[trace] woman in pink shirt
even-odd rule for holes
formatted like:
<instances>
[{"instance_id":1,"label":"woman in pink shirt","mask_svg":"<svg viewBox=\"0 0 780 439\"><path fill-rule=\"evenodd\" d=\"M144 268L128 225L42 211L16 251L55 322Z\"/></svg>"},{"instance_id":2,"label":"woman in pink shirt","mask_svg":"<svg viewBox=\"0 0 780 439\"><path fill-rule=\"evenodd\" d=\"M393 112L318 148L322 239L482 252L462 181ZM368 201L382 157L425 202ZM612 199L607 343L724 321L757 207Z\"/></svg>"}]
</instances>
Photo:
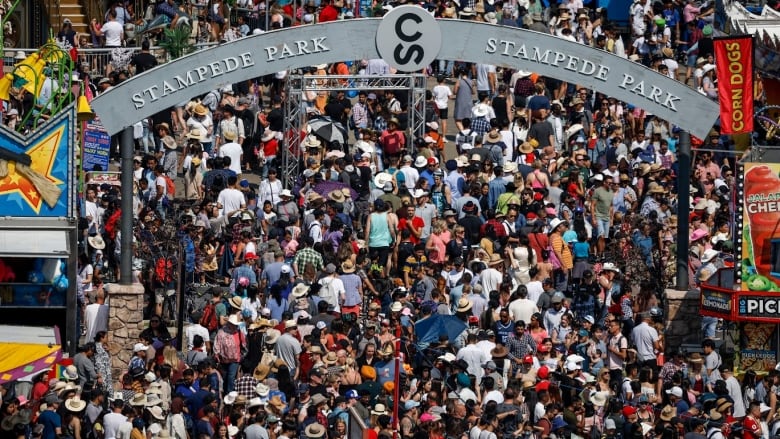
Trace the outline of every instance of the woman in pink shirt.
<instances>
[{"instance_id":1,"label":"woman in pink shirt","mask_svg":"<svg viewBox=\"0 0 780 439\"><path fill-rule=\"evenodd\" d=\"M446 258L446 245L451 239L451 235L444 220L437 220L432 226L432 232L426 244L426 251L428 251L428 256L429 260L435 263L444 263Z\"/></svg>"}]
</instances>

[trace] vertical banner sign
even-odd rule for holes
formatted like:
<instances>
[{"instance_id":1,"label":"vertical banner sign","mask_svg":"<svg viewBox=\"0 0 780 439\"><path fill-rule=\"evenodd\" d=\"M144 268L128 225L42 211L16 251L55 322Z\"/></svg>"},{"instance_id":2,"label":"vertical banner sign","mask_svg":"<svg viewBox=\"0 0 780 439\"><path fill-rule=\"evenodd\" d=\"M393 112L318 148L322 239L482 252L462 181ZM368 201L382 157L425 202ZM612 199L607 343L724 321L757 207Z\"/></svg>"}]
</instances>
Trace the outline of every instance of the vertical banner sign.
<instances>
[{"instance_id":1,"label":"vertical banner sign","mask_svg":"<svg viewBox=\"0 0 780 439\"><path fill-rule=\"evenodd\" d=\"M716 70L718 81L718 92L720 105L721 127L721 134L736 134L752 132L754 107L753 98L753 36L748 35L744 36L715 39L714 44Z\"/></svg>"}]
</instances>

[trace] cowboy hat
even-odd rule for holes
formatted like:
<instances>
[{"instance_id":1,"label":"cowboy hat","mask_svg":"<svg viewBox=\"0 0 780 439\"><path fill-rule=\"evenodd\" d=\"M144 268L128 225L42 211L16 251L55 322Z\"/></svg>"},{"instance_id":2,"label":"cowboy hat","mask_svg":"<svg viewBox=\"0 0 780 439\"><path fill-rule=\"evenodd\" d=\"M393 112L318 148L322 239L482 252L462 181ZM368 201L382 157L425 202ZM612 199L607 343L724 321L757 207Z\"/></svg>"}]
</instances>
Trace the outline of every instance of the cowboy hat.
<instances>
[{"instance_id":1,"label":"cowboy hat","mask_svg":"<svg viewBox=\"0 0 780 439\"><path fill-rule=\"evenodd\" d=\"M242 309L243 299L239 296L234 296L229 299L229 304L234 308L239 310Z\"/></svg>"},{"instance_id":2,"label":"cowboy hat","mask_svg":"<svg viewBox=\"0 0 780 439\"><path fill-rule=\"evenodd\" d=\"M136 393L133 398L129 402L131 406L145 406L147 402L147 398L146 394L142 393Z\"/></svg>"},{"instance_id":3,"label":"cowboy hat","mask_svg":"<svg viewBox=\"0 0 780 439\"><path fill-rule=\"evenodd\" d=\"M415 166L413 167L422 168L427 166L427 159L423 156L417 156L413 164Z\"/></svg>"},{"instance_id":4,"label":"cowboy hat","mask_svg":"<svg viewBox=\"0 0 780 439\"><path fill-rule=\"evenodd\" d=\"M255 389L256 394L261 398L265 398L269 395L270 391L270 387L264 383L260 382L262 383L258 383Z\"/></svg>"},{"instance_id":5,"label":"cowboy hat","mask_svg":"<svg viewBox=\"0 0 780 439\"><path fill-rule=\"evenodd\" d=\"M489 106L484 103L480 103L473 107L472 111L475 117L486 117L489 112Z\"/></svg>"},{"instance_id":6,"label":"cowboy hat","mask_svg":"<svg viewBox=\"0 0 780 439\"><path fill-rule=\"evenodd\" d=\"M268 375L270 372L270 366L266 364L258 364L254 370L253 372L253 376L256 380L261 381L265 379Z\"/></svg>"},{"instance_id":7,"label":"cowboy hat","mask_svg":"<svg viewBox=\"0 0 780 439\"><path fill-rule=\"evenodd\" d=\"M342 203L346 200L342 191L338 189L336 189L327 194L329 199L338 203Z\"/></svg>"},{"instance_id":8,"label":"cowboy hat","mask_svg":"<svg viewBox=\"0 0 780 439\"><path fill-rule=\"evenodd\" d=\"M492 142L497 142L502 140L502 136L498 130L493 130L487 134L487 140L491 141Z\"/></svg>"},{"instance_id":9,"label":"cowboy hat","mask_svg":"<svg viewBox=\"0 0 780 439\"><path fill-rule=\"evenodd\" d=\"M173 150L177 149L177 147L176 140L171 136L166 136L162 138L162 142L167 149Z\"/></svg>"},{"instance_id":10,"label":"cowboy hat","mask_svg":"<svg viewBox=\"0 0 780 439\"><path fill-rule=\"evenodd\" d=\"M200 103L195 105L193 110L194 114L201 116L205 116L208 115L208 108Z\"/></svg>"},{"instance_id":11,"label":"cowboy hat","mask_svg":"<svg viewBox=\"0 0 780 439\"><path fill-rule=\"evenodd\" d=\"M101 250L105 248L106 245L104 240L103 239L100 235L96 235L88 237L88 242L91 247L97 250ZM76 378L68 378L72 380L77 379L78 379L77 375L76 373Z\"/></svg>"},{"instance_id":12,"label":"cowboy hat","mask_svg":"<svg viewBox=\"0 0 780 439\"><path fill-rule=\"evenodd\" d=\"M158 406L154 406L147 409L147 410L153 418L157 419L158 420L165 420L165 415L164 417L162 407Z\"/></svg>"},{"instance_id":13,"label":"cowboy hat","mask_svg":"<svg viewBox=\"0 0 780 439\"><path fill-rule=\"evenodd\" d=\"M194 139L202 142L205 137L205 133L199 128L194 128L185 136L189 139Z\"/></svg>"},{"instance_id":14,"label":"cowboy hat","mask_svg":"<svg viewBox=\"0 0 780 439\"><path fill-rule=\"evenodd\" d=\"M291 293L294 298L300 298L304 297L308 294L310 287L307 285L303 283L298 283L293 289Z\"/></svg>"},{"instance_id":15,"label":"cowboy hat","mask_svg":"<svg viewBox=\"0 0 780 439\"><path fill-rule=\"evenodd\" d=\"M525 154L529 154L534 152L534 149L530 143L526 141L521 144L519 148L520 152Z\"/></svg>"},{"instance_id":16,"label":"cowboy hat","mask_svg":"<svg viewBox=\"0 0 780 439\"><path fill-rule=\"evenodd\" d=\"M265 339L265 343L267 344L271 344L271 345L275 344L281 335L280 331L276 329L270 329L266 332Z\"/></svg>"},{"instance_id":17,"label":"cowboy hat","mask_svg":"<svg viewBox=\"0 0 780 439\"><path fill-rule=\"evenodd\" d=\"M304 146L308 148L318 148L322 146L321 142L317 137L310 135L308 136L307 136L304 142Z\"/></svg>"},{"instance_id":18,"label":"cowboy hat","mask_svg":"<svg viewBox=\"0 0 780 439\"><path fill-rule=\"evenodd\" d=\"M290 189L284 189L280 192L279 196L282 197L293 198L293 194L291 193Z\"/></svg>"},{"instance_id":19,"label":"cowboy hat","mask_svg":"<svg viewBox=\"0 0 780 439\"><path fill-rule=\"evenodd\" d=\"M375 187L380 188L381 188L388 182L392 182L393 178L394 177L390 174L386 172L380 172L373 179Z\"/></svg>"},{"instance_id":20,"label":"cowboy hat","mask_svg":"<svg viewBox=\"0 0 780 439\"><path fill-rule=\"evenodd\" d=\"M709 249L704 251L703 255L701 257L701 262L703 263L707 263L711 261L715 258L720 254L717 250L711 249Z\"/></svg>"},{"instance_id":21,"label":"cowboy hat","mask_svg":"<svg viewBox=\"0 0 780 439\"><path fill-rule=\"evenodd\" d=\"M325 437L326 430L324 426L316 423L312 423L307 426L304 431L305 436L309 439L319 439Z\"/></svg>"},{"instance_id":22,"label":"cowboy hat","mask_svg":"<svg viewBox=\"0 0 780 439\"><path fill-rule=\"evenodd\" d=\"M238 393L237 391L233 391L231 392L230 392L224 396L223 401L226 405L232 405L235 403L237 396L238 398Z\"/></svg>"},{"instance_id":23,"label":"cowboy hat","mask_svg":"<svg viewBox=\"0 0 780 439\"><path fill-rule=\"evenodd\" d=\"M348 273L354 273L356 269L354 264L351 259L346 259L341 265L341 269L343 273L347 274Z\"/></svg>"},{"instance_id":24,"label":"cowboy hat","mask_svg":"<svg viewBox=\"0 0 780 439\"><path fill-rule=\"evenodd\" d=\"M507 175L511 175L517 173L518 169L517 163L513 162L508 162L504 164L504 173Z\"/></svg>"},{"instance_id":25,"label":"cowboy hat","mask_svg":"<svg viewBox=\"0 0 780 439\"><path fill-rule=\"evenodd\" d=\"M279 395L275 395L268 401L267 405L273 406L275 408L280 411L284 411L286 409L287 405L288 404L284 403Z\"/></svg>"},{"instance_id":26,"label":"cowboy hat","mask_svg":"<svg viewBox=\"0 0 780 439\"><path fill-rule=\"evenodd\" d=\"M703 363L703 359L700 353L696 352L694 352L689 355L688 360L689 362L694 363Z\"/></svg>"},{"instance_id":27,"label":"cowboy hat","mask_svg":"<svg viewBox=\"0 0 780 439\"><path fill-rule=\"evenodd\" d=\"M495 253L494 253L490 255L490 259L488 263L490 265L498 265L503 263L504 261L499 254Z\"/></svg>"},{"instance_id":28,"label":"cowboy hat","mask_svg":"<svg viewBox=\"0 0 780 439\"><path fill-rule=\"evenodd\" d=\"M707 236L708 236L708 232L702 229L697 229L691 234L690 241L690 242L694 242Z\"/></svg>"},{"instance_id":29,"label":"cowboy hat","mask_svg":"<svg viewBox=\"0 0 780 439\"><path fill-rule=\"evenodd\" d=\"M327 402L327 398L323 395L319 393L318 393L311 396L311 402L312 406L316 406L315 407Z\"/></svg>"},{"instance_id":30,"label":"cowboy hat","mask_svg":"<svg viewBox=\"0 0 780 439\"><path fill-rule=\"evenodd\" d=\"M507 357L508 353L508 351L506 347L502 345L499 344L494 347L490 352L491 356L494 358L503 358Z\"/></svg>"},{"instance_id":31,"label":"cowboy hat","mask_svg":"<svg viewBox=\"0 0 780 439\"><path fill-rule=\"evenodd\" d=\"M417 199L428 195L428 192L422 189L418 188L413 191L411 195L413 196L411 197Z\"/></svg>"},{"instance_id":32,"label":"cowboy hat","mask_svg":"<svg viewBox=\"0 0 780 439\"><path fill-rule=\"evenodd\" d=\"M663 194L667 192L660 185L656 184L652 184L648 192L648 193L653 194Z\"/></svg>"},{"instance_id":33,"label":"cowboy hat","mask_svg":"<svg viewBox=\"0 0 780 439\"><path fill-rule=\"evenodd\" d=\"M458 300L456 312L467 312L472 309L473 304L465 297Z\"/></svg>"},{"instance_id":34,"label":"cowboy hat","mask_svg":"<svg viewBox=\"0 0 780 439\"><path fill-rule=\"evenodd\" d=\"M550 222L550 226L549 233L553 233L560 225L564 225L568 224L566 221L559 218L555 218Z\"/></svg>"},{"instance_id":35,"label":"cowboy hat","mask_svg":"<svg viewBox=\"0 0 780 439\"><path fill-rule=\"evenodd\" d=\"M65 379L69 381L75 381L79 380L78 371L75 365L69 365L65 370L63 374ZM64 384L63 389L65 386Z\"/></svg>"},{"instance_id":36,"label":"cowboy hat","mask_svg":"<svg viewBox=\"0 0 780 439\"><path fill-rule=\"evenodd\" d=\"M4 431L12 431L17 424L21 424L26 425L30 423L31 419L32 412L29 410L20 410L10 416L6 416L2 421L0 427Z\"/></svg>"},{"instance_id":37,"label":"cowboy hat","mask_svg":"<svg viewBox=\"0 0 780 439\"><path fill-rule=\"evenodd\" d=\"M531 71L519 70L518 69L517 74L519 78L524 78L528 77L532 75L532 73ZM536 21L542 21L540 17L540 19Z\"/></svg>"},{"instance_id":38,"label":"cowboy hat","mask_svg":"<svg viewBox=\"0 0 780 439\"><path fill-rule=\"evenodd\" d=\"M614 263L610 262L605 262L602 267L602 271L611 271L619 274L620 270Z\"/></svg>"},{"instance_id":39,"label":"cowboy hat","mask_svg":"<svg viewBox=\"0 0 780 439\"><path fill-rule=\"evenodd\" d=\"M332 351L329 351L322 361L327 366L331 366L336 364L338 360L337 357L336 352Z\"/></svg>"},{"instance_id":40,"label":"cowboy hat","mask_svg":"<svg viewBox=\"0 0 780 439\"><path fill-rule=\"evenodd\" d=\"M237 313L235 314L231 314L228 319L228 322L233 325L238 326L240 325L240 318L238 314Z\"/></svg>"},{"instance_id":41,"label":"cowboy hat","mask_svg":"<svg viewBox=\"0 0 780 439\"><path fill-rule=\"evenodd\" d=\"M579 124L573 124L566 130L565 135L566 142L568 142L570 137L571 137L583 130L583 125ZM572 101L572 105L576 105L575 101L579 99L580 98L576 98ZM581 99L580 102L581 104Z\"/></svg>"},{"instance_id":42,"label":"cowboy hat","mask_svg":"<svg viewBox=\"0 0 780 439\"><path fill-rule=\"evenodd\" d=\"M69 399L65 401L65 408L69 411L76 413L82 411L88 403L77 396L76 397Z\"/></svg>"},{"instance_id":43,"label":"cowboy hat","mask_svg":"<svg viewBox=\"0 0 780 439\"><path fill-rule=\"evenodd\" d=\"M718 421L722 419L723 417L722 413L718 411L719 410L712 408L709 413L710 420L714 421Z\"/></svg>"},{"instance_id":44,"label":"cowboy hat","mask_svg":"<svg viewBox=\"0 0 780 439\"><path fill-rule=\"evenodd\" d=\"M385 404L377 403L371 411L371 414L379 416L388 414Z\"/></svg>"}]
</instances>

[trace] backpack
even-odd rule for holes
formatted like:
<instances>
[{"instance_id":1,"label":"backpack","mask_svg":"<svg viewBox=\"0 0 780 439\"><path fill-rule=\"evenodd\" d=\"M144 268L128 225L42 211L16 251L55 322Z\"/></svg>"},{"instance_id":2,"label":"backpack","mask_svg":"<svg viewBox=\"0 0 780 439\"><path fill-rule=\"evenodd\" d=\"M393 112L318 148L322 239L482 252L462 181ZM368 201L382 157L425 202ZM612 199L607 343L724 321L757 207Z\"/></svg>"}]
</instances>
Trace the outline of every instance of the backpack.
<instances>
[{"instance_id":1,"label":"backpack","mask_svg":"<svg viewBox=\"0 0 780 439\"><path fill-rule=\"evenodd\" d=\"M172 199L175 197L176 191L175 183L167 174L163 174L166 184L166 191L168 196Z\"/></svg>"},{"instance_id":2,"label":"backpack","mask_svg":"<svg viewBox=\"0 0 780 439\"><path fill-rule=\"evenodd\" d=\"M359 194L363 196L366 188L363 183L362 172L361 167L355 167L355 172L348 173L349 177L349 183L351 188L355 190Z\"/></svg>"},{"instance_id":3,"label":"backpack","mask_svg":"<svg viewBox=\"0 0 780 439\"><path fill-rule=\"evenodd\" d=\"M213 303L209 303L204 309L203 314L199 322L199 324L203 326L211 332L216 331L218 327L218 321L216 311L216 305Z\"/></svg>"}]
</instances>

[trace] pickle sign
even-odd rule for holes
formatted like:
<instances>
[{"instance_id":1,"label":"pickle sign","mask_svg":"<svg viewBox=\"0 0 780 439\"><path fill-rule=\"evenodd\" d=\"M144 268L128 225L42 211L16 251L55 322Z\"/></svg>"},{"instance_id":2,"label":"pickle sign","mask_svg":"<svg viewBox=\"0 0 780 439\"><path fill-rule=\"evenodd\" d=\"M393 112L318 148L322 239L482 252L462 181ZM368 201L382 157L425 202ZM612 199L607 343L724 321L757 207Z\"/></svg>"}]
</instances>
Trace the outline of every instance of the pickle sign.
<instances>
[{"instance_id":1,"label":"pickle sign","mask_svg":"<svg viewBox=\"0 0 780 439\"><path fill-rule=\"evenodd\" d=\"M380 57L392 67L402 72L414 72L422 69L435 60L441 47L442 39L440 27L432 15L422 8L417 6L401 6L393 9L384 16L377 30L376 37L376 47Z\"/></svg>"}]
</instances>

